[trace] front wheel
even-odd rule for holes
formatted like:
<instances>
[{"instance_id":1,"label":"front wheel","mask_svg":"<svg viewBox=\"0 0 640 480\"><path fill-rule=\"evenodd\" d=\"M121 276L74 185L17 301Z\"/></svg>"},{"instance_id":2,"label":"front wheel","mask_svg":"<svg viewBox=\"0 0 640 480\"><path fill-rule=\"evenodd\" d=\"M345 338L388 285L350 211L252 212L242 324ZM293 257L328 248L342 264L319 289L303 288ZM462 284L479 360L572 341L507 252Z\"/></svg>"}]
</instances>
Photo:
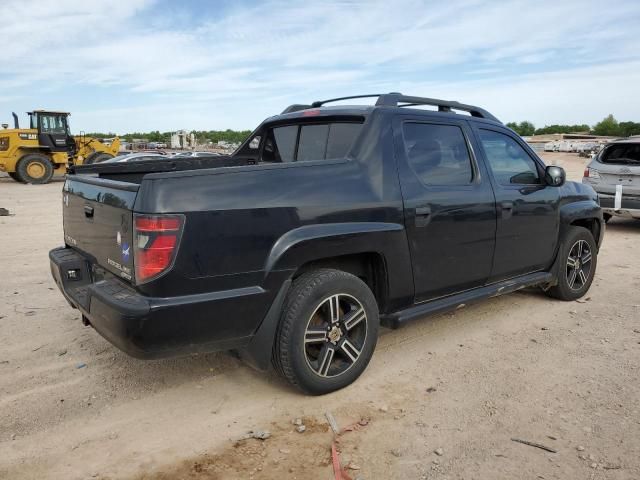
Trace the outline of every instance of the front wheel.
<instances>
[{"instance_id":1,"label":"front wheel","mask_svg":"<svg viewBox=\"0 0 640 480\"><path fill-rule=\"evenodd\" d=\"M31 153L23 156L19 161L16 167L16 175L21 182L32 184L46 184L51 180L54 174L54 168L48 156L40 153Z\"/></svg>"},{"instance_id":2,"label":"front wheel","mask_svg":"<svg viewBox=\"0 0 640 480\"><path fill-rule=\"evenodd\" d=\"M316 395L328 393L344 387L356 380L368 365L376 345L379 326L378 307L374 296L366 284L357 277L346 272L329 269L319 269L302 275L295 280L286 301L276 335L273 353L273 362L276 370L291 383L307 393Z\"/></svg>"},{"instance_id":3,"label":"front wheel","mask_svg":"<svg viewBox=\"0 0 640 480\"><path fill-rule=\"evenodd\" d=\"M558 283L547 291L550 296L567 301L575 300L585 295L594 279L597 263L597 246L594 238L590 231L582 227L572 226L567 232L559 251Z\"/></svg>"}]
</instances>

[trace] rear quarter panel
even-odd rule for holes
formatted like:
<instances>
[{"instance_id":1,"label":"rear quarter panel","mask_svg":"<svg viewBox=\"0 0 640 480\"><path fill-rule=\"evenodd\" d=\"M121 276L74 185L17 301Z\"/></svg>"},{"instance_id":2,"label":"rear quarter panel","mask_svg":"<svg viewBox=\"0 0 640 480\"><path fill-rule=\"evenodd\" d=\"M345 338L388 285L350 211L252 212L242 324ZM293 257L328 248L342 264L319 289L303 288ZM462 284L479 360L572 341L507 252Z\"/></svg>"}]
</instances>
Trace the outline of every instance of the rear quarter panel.
<instances>
[{"instance_id":1,"label":"rear quarter panel","mask_svg":"<svg viewBox=\"0 0 640 480\"><path fill-rule=\"evenodd\" d=\"M404 227L403 208L392 147L390 123L381 115L370 119L352 150L350 158L335 160L222 168L210 170L149 175L143 180L134 211L145 213L186 213L185 229L173 272L141 289L151 289L155 295L203 292L259 285L272 292L301 265L310 261L351 253L376 252L382 254L394 284L388 286L390 297L413 296L413 283Z\"/></svg>"}]
</instances>

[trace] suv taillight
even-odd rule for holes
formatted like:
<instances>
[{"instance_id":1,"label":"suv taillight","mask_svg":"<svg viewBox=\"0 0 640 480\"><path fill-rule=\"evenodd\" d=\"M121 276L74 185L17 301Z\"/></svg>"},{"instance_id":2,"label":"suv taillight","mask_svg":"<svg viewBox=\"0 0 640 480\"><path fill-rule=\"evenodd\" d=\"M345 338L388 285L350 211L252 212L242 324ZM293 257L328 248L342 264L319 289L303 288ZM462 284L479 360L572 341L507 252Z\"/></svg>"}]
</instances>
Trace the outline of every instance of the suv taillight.
<instances>
[{"instance_id":1,"label":"suv taillight","mask_svg":"<svg viewBox=\"0 0 640 480\"><path fill-rule=\"evenodd\" d=\"M134 263L137 283L143 283L158 277L172 266L184 225L184 217L180 215L134 215Z\"/></svg>"},{"instance_id":2,"label":"suv taillight","mask_svg":"<svg viewBox=\"0 0 640 480\"><path fill-rule=\"evenodd\" d=\"M586 167L588 168L585 168L583 176L586 178L592 178L599 179L600 175L599 171Z\"/></svg>"}]
</instances>

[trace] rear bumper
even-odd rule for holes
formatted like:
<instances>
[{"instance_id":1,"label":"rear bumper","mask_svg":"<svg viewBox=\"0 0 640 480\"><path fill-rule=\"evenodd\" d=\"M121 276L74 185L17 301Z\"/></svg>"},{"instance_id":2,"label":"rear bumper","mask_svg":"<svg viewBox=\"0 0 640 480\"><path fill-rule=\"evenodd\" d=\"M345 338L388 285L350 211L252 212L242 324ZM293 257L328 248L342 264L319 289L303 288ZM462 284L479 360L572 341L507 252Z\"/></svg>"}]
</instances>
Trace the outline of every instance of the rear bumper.
<instances>
[{"instance_id":1,"label":"rear bumper","mask_svg":"<svg viewBox=\"0 0 640 480\"><path fill-rule=\"evenodd\" d=\"M107 273L101 280L96 280L87 259L73 249L62 247L49 252L52 277L71 306L80 310L92 326L111 343L131 356L138 358L159 358L201 352L209 352L243 348L249 343L264 317L273 299L267 291L257 286L200 294L167 298L147 297L129 287L113 275ZM244 317L244 322L235 321L240 317Z\"/></svg>"},{"instance_id":2,"label":"rear bumper","mask_svg":"<svg viewBox=\"0 0 640 480\"><path fill-rule=\"evenodd\" d=\"M624 192L621 198L621 209L615 209L615 195L604 193L598 193L601 207L604 213L621 216L637 218L640 218L640 196L630 195L625 195Z\"/></svg>"}]
</instances>

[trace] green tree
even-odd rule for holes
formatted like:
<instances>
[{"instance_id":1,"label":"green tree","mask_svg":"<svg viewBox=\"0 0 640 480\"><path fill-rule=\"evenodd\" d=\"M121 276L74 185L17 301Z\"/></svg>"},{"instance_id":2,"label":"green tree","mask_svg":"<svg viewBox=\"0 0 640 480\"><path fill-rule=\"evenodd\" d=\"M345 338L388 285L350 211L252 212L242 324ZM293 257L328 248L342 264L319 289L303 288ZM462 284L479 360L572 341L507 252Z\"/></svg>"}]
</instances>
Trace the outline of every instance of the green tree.
<instances>
[{"instance_id":1,"label":"green tree","mask_svg":"<svg viewBox=\"0 0 640 480\"><path fill-rule=\"evenodd\" d=\"M620 122L619 125L620 135L626 137L634 135L640 135L640 123L630 121L626 122Z\"/></svg>"},{"instance_id":2,"label":"green tree","mask_svg":"<svg viewBox=\"0 0 640 480\"><path fill-rule=\"evenodd\" d=\"M551 125L546 125L545 127L539 128L534 133L538 135L548 134L569 133L586 132L590 132L591 128L587 124L567 125L562 125L555 124Z\"/></svg>"},{"instance_id":3,"label":"green tree","mask_svg":"<svg viewBox=\"0 0 640 480\"><path fill-rule=\"evenodd\" d=\"M612 136L621 136L621 129L619 124L612 114L610 114L597 124L593 128L593 133L597 135Z\"/></svg>"},{"instance_id":4,"label":"green tree","mask_svg":"<svg viewBox=\"0 0 640 480\"><path fill-rule=\"evenodd\" d=\"M534 124L528 121L521 121L520 123L514 122L510 122L506 124L507 127L513 130L521 136L529 136L534 134L536 130Z\"/></svg>"}]
</instances>

